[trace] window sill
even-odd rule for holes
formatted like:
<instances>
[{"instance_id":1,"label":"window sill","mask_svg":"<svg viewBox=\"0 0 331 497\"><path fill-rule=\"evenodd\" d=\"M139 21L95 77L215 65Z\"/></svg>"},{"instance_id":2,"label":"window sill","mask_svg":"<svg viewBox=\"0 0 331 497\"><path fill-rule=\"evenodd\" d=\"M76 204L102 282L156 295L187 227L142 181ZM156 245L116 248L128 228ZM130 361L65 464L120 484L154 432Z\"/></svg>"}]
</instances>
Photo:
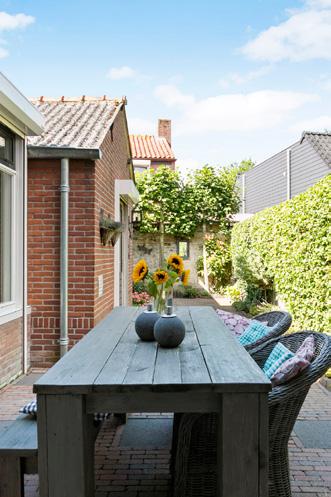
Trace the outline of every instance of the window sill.
<instances>
[{"instance_id":1,"label":"window sill","mask_svg":"<svg viewBox=\"0 0 331 497\"><path fill-rule=\"evenodd\" d=\"M23 310L21 309L16 309L10 308L12 309L0 309L0 326L8 322L15 320L23 316Z\"/></svg>"}]
</instances>

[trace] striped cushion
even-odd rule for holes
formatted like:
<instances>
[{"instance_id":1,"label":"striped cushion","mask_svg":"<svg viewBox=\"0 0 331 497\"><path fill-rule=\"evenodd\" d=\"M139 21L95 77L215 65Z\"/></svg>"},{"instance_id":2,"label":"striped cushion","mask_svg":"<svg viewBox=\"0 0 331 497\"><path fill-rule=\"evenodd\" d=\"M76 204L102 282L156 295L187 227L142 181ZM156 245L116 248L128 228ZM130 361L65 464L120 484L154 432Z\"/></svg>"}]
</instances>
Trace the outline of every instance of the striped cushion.
<instances>
[{"instance_id":1,"label":"striped cushion","mask_svg":"<svg viewBox=\"0 0 331 497\"><path fill-rule=\"evenodd\" d=\"M22 407L19 411L21 413L30 415L36 417L37 415L37 405L36 400L33 400Z\"/></svg>"},{"instance_id":2,"label":"striped cushion","mask_svg":"<svg viewBox=\"0 0 331 497\"><path fill-rule=\"evenodd\" d=\"M294 357L294 354L286 347L280 342L273 348L264 365L263 370L267 377L270 379L272 378L274 374L284 362Z\"/></svg>"},{"instance_id":3,"label":"striped cushion","mask_svg":"<svg viewBox=\"0 0 331 497\"><path fill-rule=\"evenodd\" d=\"M265 336L270 332L270 328L259 322L260 321L253 320L246 330L244 332L239 338L239 341L243 346L250 345L256 342Z\"/></svg>"},{"instance_id":4,"label":"striped cushion","mask_svg":"<svg viewBox=\"0 0 331 497\"><path fill-rule=\"evenodd\" d=\"M22 407L19 411L20 413L27 414L32 416L37 417L37 401L33 400ZM111 413L94 413L94 421L99 422L101 422L107 419L111 416Z\"/></svg>"}]
</instances>

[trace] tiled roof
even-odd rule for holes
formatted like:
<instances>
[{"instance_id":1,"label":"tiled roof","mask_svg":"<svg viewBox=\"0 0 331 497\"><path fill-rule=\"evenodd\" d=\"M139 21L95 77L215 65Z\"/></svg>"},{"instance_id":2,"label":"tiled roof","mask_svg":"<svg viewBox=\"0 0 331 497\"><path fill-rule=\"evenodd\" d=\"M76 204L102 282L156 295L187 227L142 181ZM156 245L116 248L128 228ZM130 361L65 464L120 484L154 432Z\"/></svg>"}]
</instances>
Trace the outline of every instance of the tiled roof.
<instances>
[{"instance_id":1,"label":"tiled roof","mask_svg":"<svg viewBox=\"0 0 331 497\"><path fill-rule=\"evenodd\" d=\"M63 97L56 99L41 97L37 100L31 99L32 102L36 107L44 116L46 121L44 131L42 135L28 138L28 144L33 146L48 147L82 148L85 149L98 149L101 145L107 132L112 124L115 112L119 107L125 103L125 100L120 100L110 99L104 96L100 98L88 97L83 96L78 98Z\"/></svg>"},{"instance_id":2,"label":"tiled roof","mask_svg":"<svg viewBox=\"0 0 331 497\"><path fill-rule=\"evenodd\" d=\"M303 132L301 142L303 139L307 139L315 150L322 158L326 162L329 167L331 167L331 133L327 132L325 133L311 132Z\"/></svg>"},{"instance_id":3,"label":"tiled roof","mask_svg":"<svg viewBox=\"0 0 331 497\"><path fill-rule=\"evenodd\" d=\"M130 141L132 154L132 158L134 159L157 160L172 161L176 160L171 148L166 139L167 138L148 135L130 135Z\"/></svg>"}]
</instances>

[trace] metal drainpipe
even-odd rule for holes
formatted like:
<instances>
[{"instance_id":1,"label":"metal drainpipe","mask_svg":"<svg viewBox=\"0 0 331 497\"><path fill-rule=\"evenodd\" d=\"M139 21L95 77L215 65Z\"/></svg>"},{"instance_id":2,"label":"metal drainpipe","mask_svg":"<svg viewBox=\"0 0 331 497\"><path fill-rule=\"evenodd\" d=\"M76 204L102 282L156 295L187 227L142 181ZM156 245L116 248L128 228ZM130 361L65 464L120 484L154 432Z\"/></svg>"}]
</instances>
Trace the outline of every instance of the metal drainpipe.
<instances>
[{"instance_id":1,"label":"metal drainpipe","mask_svg":"<svg viewBox=\"0 0 331 497\"><path fill-rule=\"evenodd\" d=\"M68 268L68 230L69 224L68 220L69 208L69 159L63 158L61 161L61 183L60 187L61 197L61 205L60 246L60 356L63 357L68 350Z\"/></svg>"}]
</instances>

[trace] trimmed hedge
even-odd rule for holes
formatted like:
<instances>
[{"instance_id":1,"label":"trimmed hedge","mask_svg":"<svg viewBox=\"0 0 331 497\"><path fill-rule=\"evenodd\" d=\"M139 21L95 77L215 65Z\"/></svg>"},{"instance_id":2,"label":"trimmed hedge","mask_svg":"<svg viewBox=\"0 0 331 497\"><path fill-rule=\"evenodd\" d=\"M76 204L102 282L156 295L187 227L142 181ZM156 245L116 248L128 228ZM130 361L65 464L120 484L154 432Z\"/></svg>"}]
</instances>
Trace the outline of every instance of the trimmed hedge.
<instances>
[{"instance_id":1,"label":"trimmed hedge","mask_svg":"<svg viewBox=\"0 0 331 497\"><path fill-rule=\"evenodd\" d=\"M231 250L234 276L247 293L275 291L279 300L283 301L288 311L292 313L296 329L309 329L331 333L328 311L328 301L330 304L330 257L331 237L330 220L331 190L331 176L329 175L303 193L286 202L259 212L249 219L234 226L232 233Z\"/></svg>"}]
</instances>

